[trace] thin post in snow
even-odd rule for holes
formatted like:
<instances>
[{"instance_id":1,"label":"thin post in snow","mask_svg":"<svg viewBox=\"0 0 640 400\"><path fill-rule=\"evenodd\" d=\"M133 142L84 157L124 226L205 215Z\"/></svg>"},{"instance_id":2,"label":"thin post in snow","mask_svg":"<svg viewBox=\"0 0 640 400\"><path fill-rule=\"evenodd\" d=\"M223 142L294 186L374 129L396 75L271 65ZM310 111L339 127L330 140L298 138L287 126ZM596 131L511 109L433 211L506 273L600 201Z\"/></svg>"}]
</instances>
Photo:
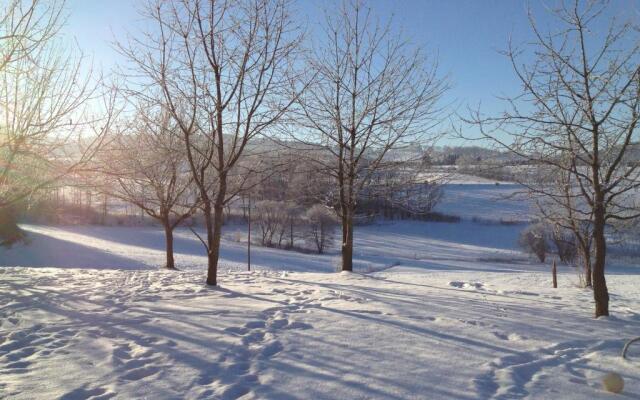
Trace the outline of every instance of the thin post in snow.
<instances>
[{"instance_id":1,"label":"thin post in snow","mask_svg":"<svg viewBox=\"0 0 640 400\"><path fill-rule=\"evenodd\" d=\"M248 271L251 271L251 197L249 193L248 198L248 230L247 251L247 259Z\"/></svg>"},{"instance_id":2,"label":"thin post in snow","mask_svg":"<svg viewBox=\"0 0 640 400\"><path fill-rule=\"evenodd\" d=\"M553 288L557 288L557 273L556 260L554 259L552 263L552 272Z\"/></svg>"}]
</instances>

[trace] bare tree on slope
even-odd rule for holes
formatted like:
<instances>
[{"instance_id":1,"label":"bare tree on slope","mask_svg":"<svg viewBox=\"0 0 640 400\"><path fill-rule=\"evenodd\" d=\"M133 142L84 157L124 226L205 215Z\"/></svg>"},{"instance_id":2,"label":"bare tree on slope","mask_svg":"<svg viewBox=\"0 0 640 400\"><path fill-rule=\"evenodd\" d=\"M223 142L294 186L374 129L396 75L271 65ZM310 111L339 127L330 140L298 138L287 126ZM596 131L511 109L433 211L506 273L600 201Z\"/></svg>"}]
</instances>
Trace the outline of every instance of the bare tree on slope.
<instances>
[{"instance_id":1,"label":"bare tree on slope","mask_svg":"<svg viewBox=\"0 0 640 400\"><path fill-rule=\"evenodd\" d=\"M609 297L605 274L607 252L606 229L609 223L640 218L640 211L633 197L640 184L640 163L629 160L629 153L640 137L637 127L640 114L640 41L638 26L612 18L604 31L599 28L600 22L610 14L607 1L576 1L564 3L551 11L560 29L544 33L530 17L535 41L520 49L510 45L506 53L523 88L521 95L508 99L508 109L498 117L487 117L475 110L468 120L480 128L482 136L527 161L530 165L570 177L568 192L551 183L523 182L533 195L543 197L566 210L565 217L573 212L576 221L589 220L593 244L592 277L596 317L609 315ZM531 62L521 61L521 57L528 50L532 58Z\"/></svg>"},{"instance_id":2,"label":"bare tree on slope","mask_svg":"<svg viewBox=\"0 0 640 400\"><path fill-rule=\"evenodd\" d=\"M394 31L390 23L381 24L359 0L346 0L335 11L327 14L322 44L316 47L308 60L307 69L315 79L301 97L298 109L301 128L297 138L310 146L316 146L318 155L313 161L320 164L323 172L331 176L337 187L337 212L342 224L342 271L351 271L353 267L354 216L359 195L374 175L387 163L390 150L400 148L415 140L429 140L433 138L433 129L440 121L439 101L447 88L445 81L438 77L437 62L429 62L420 49L415 49Z\"/></svg>"},{"instance_id":3,"label":"bare tree on slope","mask_svg":"<svg viewBox=\"0 0 640 400\"><path fill-rule=\"evenodd\" d=\"M188 163L200 196L205 220L206 238L201 239L208 256L207 284L216 285L224 207L243 190L243 178L237 179L233 188L229 184L230 175L238 170L239 160L248 152L248 144L257 137L268 133L282 118L295 98L295 86L291 74L294 69L295 57L301 37L289 14L289 5L287 0L240 0L236 1L210 0L178 1L158 0L149 2L146 8L146 17L155 26L143 36L119 47L131 62L135 80L141 83L140 93L152 86L161 89L168 108L183 136Z\"/></svg>"}]
</instances>

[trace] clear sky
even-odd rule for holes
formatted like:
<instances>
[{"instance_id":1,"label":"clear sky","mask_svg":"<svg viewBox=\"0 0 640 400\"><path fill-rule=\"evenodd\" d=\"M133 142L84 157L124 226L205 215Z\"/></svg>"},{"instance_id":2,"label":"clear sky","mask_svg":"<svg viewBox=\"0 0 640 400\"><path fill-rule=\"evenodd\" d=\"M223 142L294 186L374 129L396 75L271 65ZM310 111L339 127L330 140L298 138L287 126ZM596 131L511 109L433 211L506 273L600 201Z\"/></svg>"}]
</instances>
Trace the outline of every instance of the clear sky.
<instances>
[{"instance_id":1,"label":"clear sky","mask_svg":"<svg viewBox=\"0 0 640 400\"><path fill-rule=\"evenodd\" d=\"M400 28L416 43L437 54L442 74L448 74L452 87L445 101L463 107L468 104L474 106L481 102L484 110L494 113L501 109L501 102L494 97L503 94L514 94L519 88L508 60L497 52L506 48L510 36L516 44L526 42L531 37L526 8L531 7L539 24L543 26L552 26L554 21L545 10L556 5L556 1L484 0L371 0L368 4L379 17L394 16L394 26ZM64 31L69 37L75 37L83 51L93 56L96 64L108 69L119 61L118 55L108 44L128 31L134 34L141 21L136 11L143 0L68 0L69 21ZM335 3L334 1L294 0L296 12L311 32L323 19L323 10ZM640 0L611 0L610 12L621 18L640 18Z\"/></svg>"}]
</instances>

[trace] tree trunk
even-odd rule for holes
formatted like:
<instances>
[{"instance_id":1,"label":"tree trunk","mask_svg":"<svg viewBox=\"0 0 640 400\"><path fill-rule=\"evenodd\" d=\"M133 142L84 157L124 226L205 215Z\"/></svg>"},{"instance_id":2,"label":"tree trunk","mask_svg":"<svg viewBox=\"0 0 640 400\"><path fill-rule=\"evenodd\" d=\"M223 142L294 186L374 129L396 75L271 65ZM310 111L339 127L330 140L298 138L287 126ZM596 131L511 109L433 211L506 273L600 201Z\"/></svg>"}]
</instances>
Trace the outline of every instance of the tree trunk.
<instances>
[{"instance_id":1,"label":"tree trunk","mask_svg":"<svg viewBox=\"0 0 640 400\"><path fill-rule=\"evenodd\" d=\"M166 269L175 269L174 257L173 242L174 242L173 237L173 229L170 224L168 220L163 221L165 233L166 247Z\"/></svg>"},{"instance_id":2,"label":"tree trunk","mask_svg":"<svg viewBox=\"0 0 640 400\"><path fill-rule=\"evenodd\" d=\"M290 233L289 248L293 249L294 245L294 223L292 219L290 222Z\"/></svg>"},{"instance_id":3,"label":"tree trunk","mask_svg":"<svg viewBox=\"0 0 640 400\"><path fill-rule=\"evenodd\" d=\"M592 270L591 261L590 250L588 250L587 252L586 250L586 254L584 257L584 265L585 283L585 287L590 288L594 287L593 286L592 279Z\"/></svg>"},{"instance_id":4,"label":"tree trunk","mask_svg":"<svg viewBox=\"0 0 640 400\"><path fill-rule=\"evenodd\" d=\"M581 258L584 277L584 284L586 288L592 288L592 280L591 257L591 248L585 244L583 244L583 241L578 241L579 257Z\"/></svg>"},{"instance_id":5,"label":"tree trunk","mask_svg":"<svg viewBox=\"0 0 640 400\"><path fill-rule=\"evenodd\" d=\"M105 192L103 201L102 220L102 225L106 225L107 217L107 211L108 207L107 202L107 196Z\"/></svg>"},{"instance_id":6,"label":"tree trunk","mask_svg":"<svg viewBox=\"0 0 640 400\"><path fill-rule=\"evenodd\" d=\"M0 246L4 245L9 246L22 240L25 236L23 231L19 228L17 214L18 212L16 208L12 206L0 207Z\"/></svg>"},{"instance_id":7,"label":"tree trunk","mask_svg":"<svg viewBox=\"0 0 640 400\"><path fill-rule=\"evenodd\" d=\"M207 278L206 283L213 286L217 285L217 259L214 259L212 255L213 232L214 230L213 226L212 213L210 201L207 201L204 206L204 211L205 225L207 236L207 257L208 261Z\"/></svg>"},{"instance_id":8,"label":"tree trunk","mask_svg":"<svg viewBox=\"0 0 640 400\"><path fill-rule=\"evenodd\" d=\"M342 222L342 229L343 233L342 238L342 271L353 271L353 219L351 213L347 212L348 213L343 213Z\"/></svg>"},{"instance_id":9,"label":"tree trunk","mask_svg":"<svg viewBox=\"0 0 640 400\"><path fill-rule=\"evenodd\" d=\"M592 277L595 305L595 317L605 316L609 316L609 296L605 276L606 247L605 228L605 222L603 204L601 196L596 196L596 205L594 215L594 228L593 232L594 238L595 259L593 265Z\"/></svg>"},{"instance_id":10,"label":"tree trunk","mask_svg":"<svg viewBox=\"0 0 640 400\"><path fill-rule=\"evenodd\" d=\"M217 274L220 251L221 235L223 222L224 206L216 204L214 207L213 228L212 235L209 246L210 246L210 250L208 259L209 265L207 284L212 285L217 285Z\"/></svg>"},{"instance_id":11,"label":"tree trunk","mask_svg":"<svg viewBox=\"0 0 640 400\"><path fill-rule=\"evenodd\" d=\"M224 214L224 202L227 187L226 176L221 174L219 177L219 188L214 205L213 227L210 236L208 236L209 247L208 262L208 271L207 284L212 285L217 285L217 275L222 229Z\"/></svg>"}]
</instances>

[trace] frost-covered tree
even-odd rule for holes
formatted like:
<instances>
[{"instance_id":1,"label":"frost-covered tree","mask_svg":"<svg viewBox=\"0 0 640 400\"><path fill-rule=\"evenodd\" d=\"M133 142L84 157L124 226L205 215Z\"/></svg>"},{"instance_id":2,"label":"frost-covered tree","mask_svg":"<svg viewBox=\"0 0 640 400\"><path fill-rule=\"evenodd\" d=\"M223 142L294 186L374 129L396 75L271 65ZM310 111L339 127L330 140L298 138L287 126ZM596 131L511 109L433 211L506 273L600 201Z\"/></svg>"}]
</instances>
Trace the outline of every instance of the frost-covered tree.
<instances>
[{"instance_id":1,"label":"frost-covered tree","mask_svg":"<svg viewBox=\"0 0 640 400\"><path fill-rule=\"evenodd\" d=\"M242 182L249 174L239 172L239 163L252 141L278 124L294 100L296 85L292 84L292 73L301 37L290 16L288 0L191 1L169 0L149 0L143 13L152 27L142 36L119 47L131 63L133 80L140 83L140 94L150 86L159 88L170 112L182 134L190 170L201 200L207 238L201 239L208 256L207 284L216 285L224 209L245 188ZM233 187L229 183L233 174L237 179Z\"/></svg>"},{"instance_id":2,"label":"frost-covered tree","mask_svg":"<svg viewBox=\"0 0 640 400\"><path fill-rule=\"evenodd\" d=\"M148 103L138 104L138 110L131 119L114 136L98 155L96 168L102 172L104 181L102 187L108 195L133 204L138 207L151 217L161 223L165 233L166 268L175 269L173 245L173 230L198 210L198 194L193 183L193 178L188 168L181 134L171 116L166 110Z\"/></svg>"},{"instance_id":3,"label":"frost-covered tree","mask_svg":"<svg viewBox=\"0 0 640 400\"><path fill-rule=\"evenodd\" d=\"M609 315L609 297L605 274L607 255L606 229L613 223L640 218L640 212L635 194L640 185L640 164L629 157L631 150L640 140L638 125L640 109L640 30L634 15L626 21L612 17L606 1L575 1L562 3L550 11L558 29L543 30L530 16L534 40L519 48L512 45L505 52L523 89L522 93L508 100L507 109L500 116L488 117L477 111L471 113L470 121L480 128L482 136L536 167L552 173L556 171L569 177L568 187L523 180L532 195L543 198L574 214L577 221L588 221L593 239L592 278L596 317ZM572 202L566 203L567 193Z\"/></svg>"},{"instance_id":4,"label":"frost-covered tree","mask_svg":"<svg viewBox=\"0 0 640 400\"><path fill-rule=\"evenodd\" d=\"M422 51L413 47L393 30L390 22L380 23L360 0L346 0L339 6L326 13L325 36L313 50L306 67L314 79L300 99L298 121L301 125L299 139L307 145L317 147L315 161L334 182L336 208L342 227L342 271L352 271L354 220L359 196L372 177L388 160L389 151L403 146L417 139L427 139L433 135L432 129L439 121L438 101L446 89L446 83L438 77L437 63L428 61Z\"/></svg>"},{"instance_id":5,"label":"frost-covered tree","mask_svg":"<svg viewBox=\"0 0 640 400\"><path fill-rule=\"evenodd\" d=\"M518 243L523 250L537 257L539 262L545 262L548 251L548 233L547 226L541 223L539 223L529 227L521 232Z\"/></svg>"},{"instance_id":6,"label":"frost-covered tree","mask_svg":"<svg viewBox=\"0 0 640 400\"><path fill-rule=\"evenodd\" d=\"M314 246L321 255L333 242L335 238L335 234L334 234L337 224L334 211L322 205L315 205L307 211L305 216L307 221L307 232L306 237L308 242Z\"/></svg>"}]
</instances>

